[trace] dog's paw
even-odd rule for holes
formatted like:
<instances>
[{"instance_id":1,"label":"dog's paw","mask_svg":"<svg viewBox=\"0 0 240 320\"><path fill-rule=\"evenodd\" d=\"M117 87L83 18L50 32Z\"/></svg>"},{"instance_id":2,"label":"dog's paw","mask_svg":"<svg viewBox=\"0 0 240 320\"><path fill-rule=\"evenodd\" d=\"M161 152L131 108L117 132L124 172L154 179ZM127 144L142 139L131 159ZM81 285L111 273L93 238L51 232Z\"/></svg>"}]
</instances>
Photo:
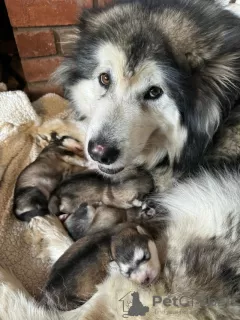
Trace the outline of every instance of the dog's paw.
<instances>
[{"instance_id":1,"label":"dog's paw","mask_svg":"<svg viewBox=\"0 0 240 320\"><path fill-rule=\"evenodd\" d=\"M153 218L156 214L156 208L154 202L150 201L147 201L143 203L142 206L140 214L140 217L144 219L149 219Z\"/></svg>"},{"instance_id":2,"label":"dog's paw","mask_svg":"<svg viewBox=\"0 0 240 320\"><path fill-rule=\"evenodd\" d=\"M137 199L134 199L132 202L132 206L135 207L142 207L143 203L143 202Z\"/></svg>"},{"instance_id":3,"label":"dog's paw","mask_svg":"<svg viewBox=\"0 0 240 320\"><path fill-rule=\"evenodd\" d=\"M25 235L25 241L28 243L34 243L38 248L38 253L37 257L43 260L50 259L53 264L69 247L73 242L71 238L68 235L62 224L59 219L55 216L49 216L42 217L36 217L30 220L27 231Z\"/></svg>"}]
</instances>

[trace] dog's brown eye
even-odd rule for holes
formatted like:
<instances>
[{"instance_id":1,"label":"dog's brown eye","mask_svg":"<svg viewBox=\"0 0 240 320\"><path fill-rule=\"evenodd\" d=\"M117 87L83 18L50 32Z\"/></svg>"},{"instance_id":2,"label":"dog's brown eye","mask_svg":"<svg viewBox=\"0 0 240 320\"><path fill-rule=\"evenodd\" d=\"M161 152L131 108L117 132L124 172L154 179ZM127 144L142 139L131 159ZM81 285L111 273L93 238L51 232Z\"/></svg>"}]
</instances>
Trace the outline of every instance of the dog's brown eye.
<instances>
[{"instance_id":1,"label":"dog's brown eye","mask_svg":"<svg viewBox=\"0 0 240 320\"><path fill-rule=\"evenodd\" d=\"M108 87L110 83L110 75L107 73L103 73L101 74L100 74L99 78L100 84L106 87Z\"/></svg>"},{"instance_id":2,"label":"dog's brown eye","mask_svg":"<svg viewBox=\"0 0 240 320\"><path fill-rule=\"evenodd\" d=\"M147 100L154 100L159 98L163 93L162 89L160 87L154 86L152 87L148 90L144 96L144 99Z\"/></svg>"}]
</instances>

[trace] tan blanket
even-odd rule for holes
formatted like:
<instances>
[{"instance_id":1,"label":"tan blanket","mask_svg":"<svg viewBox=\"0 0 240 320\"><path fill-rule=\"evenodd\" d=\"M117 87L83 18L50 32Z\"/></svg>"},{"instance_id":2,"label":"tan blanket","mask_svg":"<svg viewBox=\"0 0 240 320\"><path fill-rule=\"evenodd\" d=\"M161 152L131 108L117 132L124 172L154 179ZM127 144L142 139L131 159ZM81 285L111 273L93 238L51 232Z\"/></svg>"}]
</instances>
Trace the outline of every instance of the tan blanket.
<instances>
[{"instance_id":1,"label":"tan blanket","mask_svg":"<svg viewBox=\"0 0 240 320\"><path fill-rule=\"evenodd\" d=\"M19 91L15 92L6 92L0 93L0 264L5 267L9 268L17 277L31 294L36 296L46 277L46 269L48 266L48 261L44 261L39 255L39 248L29 236L28 224L17 220L12 213L12 196L16 179L22 170L32 161L38 156L39 150L33 137L34 133L42 127L46 122L56 118L66 119L70 113L67 101L55 94L49 94L43 97L31 105L31 104L25 93Z\"/></svg>"},{"instance_id":2,"label":"tan blanket","mask_svg":"<svg viewBox=\"0 0 240 320\"><path fill-rule=\"evenodd\" d=\"M29 229L28 224L17 220L12 213L12 197L15 183L18 176L25 166L35 159L40 151L35 142L33 135L40 130L50 121L57 118L68 119L71 113L68 107L67 101L55 94L48 94L37 101L32 105L25 94L19 91L17 92L8 92L0 93L0 265L9 268L23 284L28 291L36 297L46 278L46 270L49 270L50 262L43 259L38 241L33 241L36 236L33 231L29 237ZM215 152L219 153L232 154L240 153L240 125L231 127L224 131L223 139ZM159 185L168 183L165 176L160 176L156 175Z\"/></svg>"}]
</instances>

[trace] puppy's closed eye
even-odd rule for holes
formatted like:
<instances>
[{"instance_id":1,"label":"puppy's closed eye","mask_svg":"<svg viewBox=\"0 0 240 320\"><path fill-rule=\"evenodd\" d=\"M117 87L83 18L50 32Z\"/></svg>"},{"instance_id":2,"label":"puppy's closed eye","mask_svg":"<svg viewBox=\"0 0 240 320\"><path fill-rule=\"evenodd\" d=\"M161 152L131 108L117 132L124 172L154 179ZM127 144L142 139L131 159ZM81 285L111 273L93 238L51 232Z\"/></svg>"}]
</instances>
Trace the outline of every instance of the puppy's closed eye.
<instances>
[{"instance_id":1,"label":"puppy's closed eye","mask_svg":"<svg viewBox=\"0 0 240 320\"><path fill-rule=\"evenodd\" d=\"M141 264L142 263L146 262L150 260L151 256L149 252L146 252L141 259L136 260L136 264L137 266Z\"/></svg>"}]
</instances>

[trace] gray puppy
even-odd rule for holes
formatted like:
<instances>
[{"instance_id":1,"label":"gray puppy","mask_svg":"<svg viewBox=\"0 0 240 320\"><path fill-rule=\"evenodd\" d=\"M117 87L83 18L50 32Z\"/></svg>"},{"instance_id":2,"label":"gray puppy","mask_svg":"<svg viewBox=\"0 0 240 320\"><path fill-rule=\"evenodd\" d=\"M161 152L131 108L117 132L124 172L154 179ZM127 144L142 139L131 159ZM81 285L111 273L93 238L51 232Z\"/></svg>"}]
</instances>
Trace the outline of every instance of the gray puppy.
<instances>
[{"instance_id":1,"label":"gray puppy","mask_svg":"<svg viewBox=\"0 0 240 320\"><path fill-rule=\"evenodd\" d=\"M133 207L141 207L145 195L152 191L154 186L152 178L150 174L140 169L135 169L130 176L122 181L112 181L96 174L96 173L84 173L73 175L65 180L56 188L51 197L49 203L49 211L53 214L59 215L65 218L80 209L79 215L83 214L80 207L81 203L86 203L91 206L96 204L96 203L120 209L129 209ZM92 207L88 214L89 218L91 215L91 210L94 211Z\"/></svg>"},{"instance_id":2,"label":"gray puppy","mask_svg":"<svg viewBox=\"0 0 240 320\"><path fill-rule=\"evenodd\" d=\"M16 217L23 221L29 221L34 217L49 214L48 207L48 201L51 193L62 180L65 176L74 172L82 172L87 170L82 144L77 140L69 136L58 137L56 132L51 133L51 141L43 150L35 161L25 168L19 176L16 183L14 194L13 210Z\"/></svg>"},{"instance_id":3,"label":"gray puppy","mask_svg":"<svg viewBox=\"0 0 240 320\"><path fill-rule=\"evenodd\" d=\"M158 251L155 242L145 229L139 225L126 223L119 225L112 229L105 230L83 238L74 243L59 259L54 265L42 294L41 303L46 306L53 307L63 310L70 310L78 307L90 298L96 291L96 285L101 283L109 274L119 272L124 276L137 283L144 285L149 285L157 280L160 272L160 260Z\"/></svg>"}]
</instances>

